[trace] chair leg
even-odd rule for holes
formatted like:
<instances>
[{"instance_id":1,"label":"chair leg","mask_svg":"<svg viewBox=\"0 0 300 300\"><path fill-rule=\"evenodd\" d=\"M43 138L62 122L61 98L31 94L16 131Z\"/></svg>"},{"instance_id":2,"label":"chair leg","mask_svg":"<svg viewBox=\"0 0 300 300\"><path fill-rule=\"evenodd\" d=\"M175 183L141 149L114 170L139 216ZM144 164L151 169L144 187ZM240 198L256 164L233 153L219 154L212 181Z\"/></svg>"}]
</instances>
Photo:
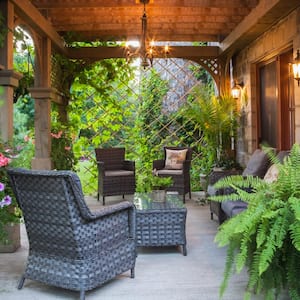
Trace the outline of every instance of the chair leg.
<instances>
[{"instance_id":1,"label":"chair leg","mask_svg":"<svg viewBox=\"0 0 300 300\"><path fill-rule=\"evenodd\" d=\"M130 276L131 278L135 278L135 270L133 267L130 271L131 275Z\"/></svg>"},{"instance_id":2,"label":"chair leg","mask_svg":"<svg viewBox=\"0 0 300 300\"><path fill-rule=\"evenodd\" d=\"M102 202L103 200L103 206L105 206L105 197L103 196Z\"/></svg>"},{"instance_id":3,"label":"chair leg","mask_svg":"<svg viewBox=\"0 0 300 300\"><path fill-rule=\"evenodd\" d=\"M97 201L100 201L100 195L98 191L97 196Z\"/></svg>"},{"instance_id":4,"label":"chair leg","mask_svg":"<svg viewBox=\"0 0 300 300\"><path fill-rule=\"evenodd\" d=\"M84 290L80 290L80 300L85 300L85 291Z\"/></svg>"},{"instance_id":5,"label":"chair leg","mask_svg":"<svg viewBox=\"0 0 300 300\"><path fill-rule=\"evenodd\" d=\"M17 288L20 289L22 289L25 279L25 277L23 274L19 281Z\"/></svg>"},{"instance_id":6,"label":"chair leg","mask_svg":"<svg viewBox=\"0 0 300 300\"><path fill-rule=\"evenodd\" d=\"M185 203L185 193L183 193L183 203Z\"/></svg>"}]
</instances>

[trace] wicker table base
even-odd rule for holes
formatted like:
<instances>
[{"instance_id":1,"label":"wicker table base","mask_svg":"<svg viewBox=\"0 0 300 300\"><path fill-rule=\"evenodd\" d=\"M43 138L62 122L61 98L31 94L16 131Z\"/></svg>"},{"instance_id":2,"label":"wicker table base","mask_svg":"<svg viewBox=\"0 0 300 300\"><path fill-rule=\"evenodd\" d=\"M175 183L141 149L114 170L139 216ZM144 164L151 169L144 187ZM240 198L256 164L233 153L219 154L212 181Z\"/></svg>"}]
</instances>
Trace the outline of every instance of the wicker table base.
<instances>
[{"instance_id":1,"label":"wicker table base","mask_svg":"<svg viewBox=\"0 0 300 300\"><path fill-rule=\"evenodd\" d=\"M165 246L182 245L183 255L187 256L186 243L186 230L185 232L187 210L178 195L169 195L167 194L165 202L154 202L151 193L147 194L141 193L139 194L135 194L134 201L136 208L136 226L137 246Z\"/></svg>"}]
</instances>

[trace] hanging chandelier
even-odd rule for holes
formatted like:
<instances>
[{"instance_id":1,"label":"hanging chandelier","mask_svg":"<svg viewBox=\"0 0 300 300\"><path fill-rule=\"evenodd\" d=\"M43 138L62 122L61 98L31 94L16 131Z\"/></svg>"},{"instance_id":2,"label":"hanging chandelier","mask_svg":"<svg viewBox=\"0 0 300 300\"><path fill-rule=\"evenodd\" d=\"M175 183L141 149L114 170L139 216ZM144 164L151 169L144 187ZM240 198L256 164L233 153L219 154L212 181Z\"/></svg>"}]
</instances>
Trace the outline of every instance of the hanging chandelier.
<instances>
[{"instance_id":1,"label":"hanging chandelier","mask_svg":"<svg viewBox=\"0 0 300 300\"><path fill-rule=\"evenodd\" d=\"M127 60L129 60L134 57L139 57L141 61L141 66L145 69L150 66L152 67L153 63L154 56L157 54L158 50L156 49L154 40L149 41L147 31L147 23L146 4L148 4L150 0L139 0L140 3L144 5L143 16L142 14L141 20L142 30L141 34L141 38L139 42L140 45L139 48L134 51L128 42L127 41L125 46L126 52L126 56ZM166 45L163 47L164 57L166 58L169 53L169 47L170 46ZM160 56L158 57L161 57L161 53Z\"/></svg>"}]
</instances>

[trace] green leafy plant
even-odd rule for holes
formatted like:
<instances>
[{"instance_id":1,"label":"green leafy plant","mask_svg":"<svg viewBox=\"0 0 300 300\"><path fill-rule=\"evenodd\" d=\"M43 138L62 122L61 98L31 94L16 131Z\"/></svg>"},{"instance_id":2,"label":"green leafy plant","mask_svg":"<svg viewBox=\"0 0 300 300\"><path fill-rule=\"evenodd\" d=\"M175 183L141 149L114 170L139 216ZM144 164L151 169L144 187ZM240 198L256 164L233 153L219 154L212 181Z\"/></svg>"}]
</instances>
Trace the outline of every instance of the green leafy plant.
<instances>
[{"instance_id":1,"label":"green leafy plant","mask_svg":"<svg viewBox=\"0 0 300 300\"><path fill-rule=\"evenodd\" d=\"M161 177L159 176L154 173L149 179L150 185L151 190L155 190L166 189L171 186L173 182L172 177Z\"/></svg>"},{"instance_id":2,"label":"green leafy plant","mask_svg":"<svg viewBox=\"0 0 300 300\"><path fill-rule=\"evenodd\" d=\"M58 119L58 115L56 112L52 112L52 122L51 135L52 139L51 144L51 157L53 164L54 169L61 170L75 170L76 165L78 160L75 156L73 150L73 143L77 133L73 133L71 124L64 124Z\"/></svg>"},{"instance_id":3,"label":"green leafy plant","mask_svg":"<svg viewBox=\"0 0 300 300\"><path fill-rule=\"evenodd\" d=\"M6 169L12 160L2 153L4 150L3 144L0 143L0 242L4 244L8 243L7 237L7 233L5 229L5 225L12 223L19 223L20 219L21 213L18 207L11 187L8 178Z\"/></svg>"},{"instance_id":4,"label":"green leafy plant","mask_svg":"<svg viewBox=\"0 0 300 300\"><path fill-rule=\"evenodd\" d=\"M237 108L236 102L232 96L224 94L218 97L215 96L210 93L206 92L204 88L196 87L189 96L190 103L183 109L183 114L189 117L193 121L195 129L198 130L199 134L203 136L203 145L207 150L206 154L208 154L207 158L211 161L211 154L213 154L213 161L215 166L222 167L224 163L228 161L233 142L235 138L238 124L237 120L239 115Z\"/></svg>"},{"instance_id":5,"label":"green leafy plant","mask_svg":"<svg viewBox=\"0 0 300 300\"><path fill-rule=\"evenodd\" d=\"M245 178L239 175L223 178L216 183L216 188L233 188L235 192L229 195L211 197L212 200L223 201L241 199L248 203L248 208L244 211L225 222L221 225L215 239L219 246L227 246L227 255L223 280L220 290L221 297L228 286L229 279L234 271L238 273L246 267L249 275L245 299L251 299L251 293L264 294L266 299L276 299L282 291L287 291L291 300L300 299L300 286L299 282L300 270L300 152L300 146L296 143L291 150L290 156L286 158L281 165L272 152L268 151L270 158L279 170L278 179L270 184L259 178L249 176Z\"/></svg>"}]
</instances>

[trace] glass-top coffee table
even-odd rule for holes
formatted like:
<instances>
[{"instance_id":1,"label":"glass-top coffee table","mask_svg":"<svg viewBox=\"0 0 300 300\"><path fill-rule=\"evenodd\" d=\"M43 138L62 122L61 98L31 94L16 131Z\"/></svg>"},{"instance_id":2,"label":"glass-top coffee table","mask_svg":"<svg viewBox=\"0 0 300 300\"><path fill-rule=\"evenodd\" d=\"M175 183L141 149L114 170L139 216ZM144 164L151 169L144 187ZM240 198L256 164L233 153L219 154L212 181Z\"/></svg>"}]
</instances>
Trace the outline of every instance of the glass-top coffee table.
<instances>
[{"instance_id":1,"label":"glass-top coffee table","mask_svg":"<svg viewBox=\"0 0 300 300\"><path fill-rule=\"evenodd\" d=\"M134 196L134 203L136 207L136 224L137 246L172 246L178 245L182 246L183 255L187 256L186 243L186 220L187 210L178 194L166 194L166 201L162 202L158 202L154 201L151 193L136 193Z\"/></svg>"}]
</instances>

